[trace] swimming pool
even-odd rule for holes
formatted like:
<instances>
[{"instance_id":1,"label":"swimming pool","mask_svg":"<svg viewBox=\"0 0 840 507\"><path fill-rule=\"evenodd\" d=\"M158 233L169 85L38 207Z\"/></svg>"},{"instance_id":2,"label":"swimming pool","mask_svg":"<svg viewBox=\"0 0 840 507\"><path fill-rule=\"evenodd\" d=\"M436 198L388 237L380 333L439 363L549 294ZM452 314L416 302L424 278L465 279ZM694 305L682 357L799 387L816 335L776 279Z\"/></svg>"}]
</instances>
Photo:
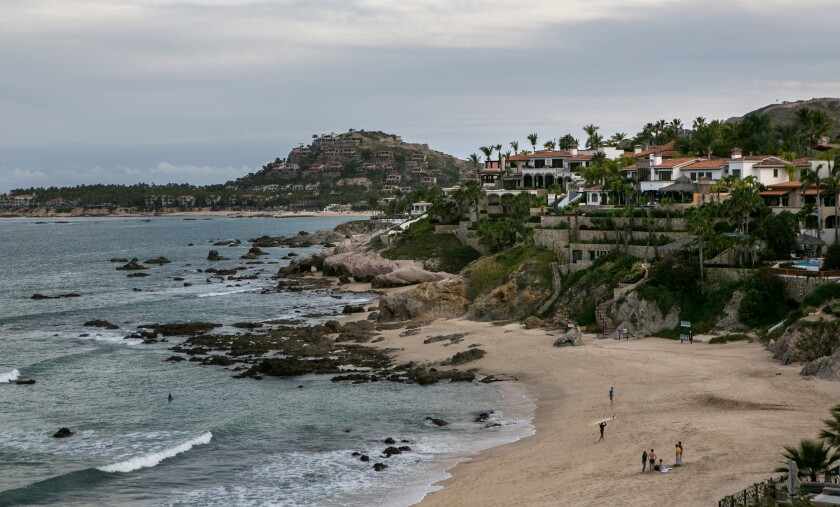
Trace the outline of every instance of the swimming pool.
<instances>
[{"instance_id":1,"label":"swimming pool","mask_svg":"<svg viewBox=\"0 0 840 507\"><path fill-rule=\"evenodd\" d=\"M802 269L812 271L818 271L822 265L824 259L818 258L813 258L802 261L795 264L794 267L798 269Z\"/></svg>"}]
</instances>

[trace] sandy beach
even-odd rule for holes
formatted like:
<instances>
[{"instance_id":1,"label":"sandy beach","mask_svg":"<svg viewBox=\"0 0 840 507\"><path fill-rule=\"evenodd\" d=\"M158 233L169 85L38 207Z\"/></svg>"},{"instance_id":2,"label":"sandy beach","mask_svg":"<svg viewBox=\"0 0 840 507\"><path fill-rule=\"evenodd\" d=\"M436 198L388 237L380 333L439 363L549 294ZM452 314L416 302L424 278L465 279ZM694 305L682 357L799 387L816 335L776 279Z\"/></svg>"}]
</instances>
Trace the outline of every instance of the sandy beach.
<instances>
[{"instance_id":1,"label":"sandy beach","mask_svg":"<svg viewBox=\"0 0 840 507\"><path fill-rule=\"evenodd\" d=\"M426 363L447 358L475 343L488 352L484 358L463 367L477 367L485 374L509 374L524 383L530 396L537 401L534 436L481 453L451 470L452 478L439 484L443 489L425 497L422 506L486 505L713 505L724 496L777 474L782 446L815 437L830 407L840 401L840 384L799 376L799 366L781 366L757 343L710 344L696 342L692 345L656 338L627 341L599 340L587 334L581 347L553 348L553 338L544 330L524 330L518 323L501 326L458 319L436 321L413 336L399 337L402 330L386 331L379 346L398 349L397 360ZM666 474L641 472L641 451L652 448L670 466L674 461L674 446L680 440L685 448L684 465ZM425 337L468 332L463 342L444 347L443 342L423 344ZM615 415L606 427L604 442L599 442L597 421ZM615 386L615 403L609 403L609 386Z\"/></svg>"}]
</instances>

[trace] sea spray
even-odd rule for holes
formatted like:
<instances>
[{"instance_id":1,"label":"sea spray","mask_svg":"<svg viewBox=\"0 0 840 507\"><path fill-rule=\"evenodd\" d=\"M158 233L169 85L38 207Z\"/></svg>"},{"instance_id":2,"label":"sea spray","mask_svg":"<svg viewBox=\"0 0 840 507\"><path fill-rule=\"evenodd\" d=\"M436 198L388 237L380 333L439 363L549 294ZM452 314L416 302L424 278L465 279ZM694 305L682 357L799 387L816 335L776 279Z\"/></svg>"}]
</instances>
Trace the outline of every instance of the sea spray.
<instances>
[{"instance_id":1,"label":"sea spray","mask_svg":"<svg viewBox=\"0 0 840 507\"><path fill-rule=\"evenodd\" d=\"M0 374L0 383L7 383L16 381L19 378L20 374L19 370L15 369L12 371Z\"/></svg>"},{"instance_id":2,"label":"sea spray","mask_svg":"<svg viewBox=\"0 0 840 507\"><path fill-rule=\"evenodd\" d=\"M133 458L98 468L101 471L110 473L117 472L127 473L138 469L154 467L162 461L187 451L197 445L201 445L208 444L212 438L212 432L207 432L195 438L184 443L165 450Z\"/></svg>"}]
</instances>

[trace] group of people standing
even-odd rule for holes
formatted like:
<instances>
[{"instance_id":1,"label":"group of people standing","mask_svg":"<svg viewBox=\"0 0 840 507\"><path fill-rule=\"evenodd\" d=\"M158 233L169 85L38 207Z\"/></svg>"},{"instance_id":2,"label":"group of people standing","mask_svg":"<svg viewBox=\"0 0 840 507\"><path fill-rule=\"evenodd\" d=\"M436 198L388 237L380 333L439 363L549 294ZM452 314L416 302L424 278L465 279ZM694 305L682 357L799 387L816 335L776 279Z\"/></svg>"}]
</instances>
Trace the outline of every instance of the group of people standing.
<instances>
[{"instance_id":1,"label":"group of people standing","mask_svg":"<svg viewBox=\"0 0 840 507\"><path fill-rule=\"evenodd\" d=\"M643 451L642 458L642 472L649 471L657 471L663 473L670 471L661 458L657 460L657 456L653 448L648 451ZM682 443L680 440L675 446L675 459L674 466L681 466L684 452L684 448Z\"/></svg>"}]
</instances>

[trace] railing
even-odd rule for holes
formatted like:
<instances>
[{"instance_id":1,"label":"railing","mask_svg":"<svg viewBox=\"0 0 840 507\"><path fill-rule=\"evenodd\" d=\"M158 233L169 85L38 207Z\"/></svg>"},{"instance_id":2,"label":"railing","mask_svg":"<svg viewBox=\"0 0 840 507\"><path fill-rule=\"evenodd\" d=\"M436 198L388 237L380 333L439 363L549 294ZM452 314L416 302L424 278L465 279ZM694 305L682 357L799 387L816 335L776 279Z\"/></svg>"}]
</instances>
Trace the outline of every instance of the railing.
<instances>
[{"instance_id":1,"label":"railing","mask_svg":"<svg viewBox=\"0 0 840 507\"><path fill-rule=\"evenodd\" d=\"M763 507L769 505L773 505L779 502L787 502L789 499L785 476L778 479L770 479L753 485L733 495L729 495L719 501L719 507Z\"/></svg>"},{"instance_id":2,"label":"railing","mask_svg":"<svg viewBox=\"0 0 840 507\"><path fill-rule=\"evenodd\" d=\"M770 268L770 272L774 274L788 276L814 277L819 278L835 278L840 277L840 270L822 271L813 271L801 269L773 268Z\"/></svg>"}]
</instances>

